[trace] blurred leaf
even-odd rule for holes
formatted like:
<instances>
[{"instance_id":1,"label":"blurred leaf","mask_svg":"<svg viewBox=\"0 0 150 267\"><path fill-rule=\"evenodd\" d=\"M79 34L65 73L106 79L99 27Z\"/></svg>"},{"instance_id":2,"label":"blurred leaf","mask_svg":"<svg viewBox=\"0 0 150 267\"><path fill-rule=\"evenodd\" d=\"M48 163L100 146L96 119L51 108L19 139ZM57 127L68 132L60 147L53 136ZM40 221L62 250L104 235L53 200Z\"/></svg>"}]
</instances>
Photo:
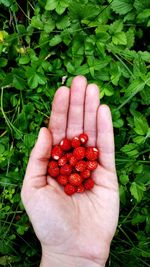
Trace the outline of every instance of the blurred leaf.
<instances>
[{"instance_id":1,"label":"blurred leaf","mask_svg":"<svg viewBox=\"0 0 150 267\"><path fill-rule=\"evenodd\" d=\"M143 184L139 184L135 182L134 182L131 184L130 191L132 195L137 201L138 202L140 202L142 200L143 196L143 195L146 190L145 186Z\"/></svg>"}]
</instances>

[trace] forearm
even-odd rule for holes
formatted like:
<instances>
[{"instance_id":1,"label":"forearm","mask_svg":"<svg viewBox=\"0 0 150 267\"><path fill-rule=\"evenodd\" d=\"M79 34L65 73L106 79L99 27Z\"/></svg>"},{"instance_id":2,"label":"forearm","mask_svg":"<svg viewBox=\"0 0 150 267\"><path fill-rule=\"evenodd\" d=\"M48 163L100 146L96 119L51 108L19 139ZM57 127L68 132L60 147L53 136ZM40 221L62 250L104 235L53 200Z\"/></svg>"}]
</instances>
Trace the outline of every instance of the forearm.
<instances>
[{"instance_id":1,"label":"forearm","mask_svg":"<svg viewBox=\"0 0 150 267\"><path fill-rule=\"evenodd\" d=\"M75 267L104 267L105 265L106 264L99 263L95 261L90 260L80 257L64 255L52 254L48 255L44 254L43 253L40 265L40 267Z\"/></svg>"}]
</instances>

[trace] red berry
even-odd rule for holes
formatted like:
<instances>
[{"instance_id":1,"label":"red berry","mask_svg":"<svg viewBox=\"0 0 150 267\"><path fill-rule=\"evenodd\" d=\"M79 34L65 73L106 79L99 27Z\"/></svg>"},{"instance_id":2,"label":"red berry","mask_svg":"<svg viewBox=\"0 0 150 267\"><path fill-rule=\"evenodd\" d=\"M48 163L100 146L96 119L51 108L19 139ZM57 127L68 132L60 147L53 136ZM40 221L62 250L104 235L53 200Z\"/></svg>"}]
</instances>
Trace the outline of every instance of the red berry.
<instances>
[{"instance_id":1,"label":"red berry","mask_svg":"<svg viewBox=\"0 0 150 267\"><path fill-rule=\"evenodd\" d=\"M65 184L64 191L67 195L71 195L75 193L76 191L76 190L75 186L71 185L72 184L67 184L66 186Z\"/></svg>"},{"instance_id":2,"label":"red berry","mask_svg":"<svg viewBox=\"0 0 150 267\"><path fill-rule=\"evenodd\" d=\"M69 183L75 186L79 186L82 182L82 180L81 176L77 173L72 173L69 177L68 179Z\"/></svg>"},{"instance_id":3,"label":"red berry","mask_svg":"<svg viewBox=\"0 0 150 267\"><path fill-rule=\"evenodd\" d=\"M76 171L83 172L86 168L86 162L83 160L79 161L78 161L75 166Z\"/></svg>"},{"instance_id":4,"label":"red berry","mask_svg":"<svg viewBox=\"0 0 150 267\"><path fill-rule=\"evenodd\" d=\"M53 159L58 160L62 157L63 153L63 152L59 145L55 145L52 149L51 155Z\"/></svg>"},{"instance_id":5,"label":"red berry","mask_svg":"<svg viewBox=\"0 0 150 267\"><path fill-rule=\"evenodd\" d=\"M89 179L85 180L84 185L85 189L90 190L94 187L94 182L92 178L87 178Z\"/></svg>"},{"instance_id":6,"label":"red berry","mask_svg":"<svg viewBox=\"0 0 150 267\"><path fill-rule=\"evenodd\" d=\"M75 166L77 162L77 161L76 157L72 155L69 160L70 165Z\"/></svg>"},{"instance_id":7,"label":"red berry","mask_svg":"<svg viewBox=\"0 0 150 267\"><path fill-rule=\"evenodd\" d=\"M82 184L80 184L77 188L76 192L79 193L81 193L85 191L84 185Z\"/></svg>"},{"instance_id":8,"label":"red berry","mask_svg":"<svg viewBox=\"0 0 150 267\"><path fill-rule=\"evenodd\" d=\"M87 169L88 170L92 171L96 169L98 165L98 162L96 161L87 161L87 167L86 165Z\"/></svg>"},{"instance_id":9,"label":"red berry","mask_svg":"<svg viewBox=\"0 0 150 267\"><path fill-rule=\"evenodd\" d=\"M64 155L66 156L68 161L69 161L73 154L71 153L73 152L69 152Z\"/></svg>"},{"instance_id":10,"label":"red berry","mask_svg":"<svg viewBox=\"0 0 150 267\"><path fill-rule=\"evenodd\" d=\"M71 141L69 139L65 138L60 142L60 146L63 151L67 151L71 149Z\"/></svg>"},{"instance_id":11,"label":"red berry","mask_svg":"<svg viewBox=\"0 0 150 267\"><path fill-rule=\"evenodd\" d=\"M79 137L73 137L72 141L71 142L72 147L75 148L79 147L81 144Z\"/></svg>"},{"instance_id":12,"label":"red berry","mask_svg":"<svg viewBox=\"0 0 150 267\"><path fill-rule=\"evenodd\" d=\"M98 153L99 155L98 149L94 147L87 147L86 149L85 156L88 160L93 161L97 159L98 157Z\"/></svg>"},{"instance_id":13,"label":"red berry","mask_svg":"<svg viewBox=\"0 0 150 267\"><path fill-rule=\"evenodd\" d=\"M67 164L63 165L60 169L60 174L65 175L70 175L72 171L72 169L71 165Z\"/></svg>"},{"instance_id":14,"label":"red berry","mask_svg":"<svg viewBox=\"0 0 150 267\"><path fill-rule=\"evenodd\" d=\"M87 134L83 133L79 135L79 138L82 144L86 144L88 140L88 138Z\"/></svg>"},{"instance_id":15,"label":"red berry","mask_svg":"<svg viewBox=\"0 0 150 267\"><path fill-rule=\"evenodd\" d=\"M89 170L87 169L82 172L80 174L83 179L85 179L89 178L91 174Z\"/></svg>"},{"instance_id":16,"label":"red berry","mask_svg":"<svg viewBox=\"0 0 150 267\"><path fill-rule=\"evenodd\" d=\"M64 175L59 175L57 178L58 183L62 185L66 185L68 182L68 176Z\"/></svg>"},{"instance_id":17,"label":"red berry","mask_svg":"<svg viewBox=\"0 0 150 267\"><path fill-rule=\"evenodd\" d=\"M52 160L52 161L49 162L48 167L48 174L52 177L57 177L59 174L59 170L57 162L56 162Z\"/></svg>"},{"instance_id":18,"label":"red berry","mask_svg":"<svg viewBox=\"0 0 150 267\"><path fill-rule=\"evenodd\" d=\"M58 161L58 165L61 166L65 165L67 163L67 159L66 155L62 156Z\"/></svg>"},{"instance_id":19,"label":"red berry","mask_svg":"<svg viewBox=\"0 0 150 267\"><path fill-rule=\"evenodd\" d=\"M76 158L78 160L82 160L85 156L85 148L83 147L78 147L74 149L73 154Z\"/></svg>"}]
</instances>

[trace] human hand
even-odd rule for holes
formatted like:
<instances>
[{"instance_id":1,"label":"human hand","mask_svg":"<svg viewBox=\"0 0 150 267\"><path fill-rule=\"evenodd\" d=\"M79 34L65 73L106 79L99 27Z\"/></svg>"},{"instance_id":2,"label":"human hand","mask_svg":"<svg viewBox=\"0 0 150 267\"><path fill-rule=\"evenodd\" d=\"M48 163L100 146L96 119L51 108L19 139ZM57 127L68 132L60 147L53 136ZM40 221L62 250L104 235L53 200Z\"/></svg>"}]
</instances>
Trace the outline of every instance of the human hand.
<instances>
[{"instance_id":1,"label":"human hand","mask_svg":"<svg viewBox=\"0 0 150 267\"><path fill-rule=\"evenodd\" d=\"M31 153L26 172L21 193L23 203L31 221L36 234L41 243L42 249L42 258L41 267L50 266L105 266L109 254L110 244L115 232L118 220L119 210L119 201L117 175L116 175L114 151L114 140L111 114L107 105L99 105L99 90L95 84L87 84L86 78L78 76L72 80L71 90L63 86L57 90L54 98L49 125L49 129L45 128L41 129L36 143ZM89 137L88 145L97 147L100 151L98 168L93 173L93 178L95 182L95 186L91 191L87 191L82 194L75 194L71 196L66 195L60 185L54 179L47 175L47 167L51 152L52 144L58 144L62 138L66 137L71 138L83 132L87 133Z\"/></svg>"}]
</instances>

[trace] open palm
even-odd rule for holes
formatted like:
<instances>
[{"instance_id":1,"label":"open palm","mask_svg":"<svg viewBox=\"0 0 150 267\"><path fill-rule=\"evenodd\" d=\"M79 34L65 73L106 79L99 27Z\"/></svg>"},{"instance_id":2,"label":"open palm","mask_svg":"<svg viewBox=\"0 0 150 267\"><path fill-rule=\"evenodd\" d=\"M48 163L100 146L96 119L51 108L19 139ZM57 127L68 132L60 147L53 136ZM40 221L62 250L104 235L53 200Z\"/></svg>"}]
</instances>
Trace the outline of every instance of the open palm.
<instances>
[{"instance_id":1,"label":"open palm","mask_svg":"<svg viewBox=\"0 0 150 267\"><path fill-rule=\"evenodd\" d=\"M109 253L110 244L116 229L118 218L119 208L118 185L115 167L114 150L114 141L111 114L109 108L105 105L99 105L99 90L95 84L87 84L86 78L78 76L73 79L71 90L64 86L58 89L55 95L49 125L49 129L43 127L40 131L38 139L31 153L24 180L21 194L24 205L32 223L36 234L41 243L43 250L47 253L55 253L80 257L100 263L105 264ZM53 178L46 176L48 161L50 157L52 144L58 144L62 138L66 137L71 138L85 131L89 137L88 146L97 146L100 152L98 168L93 173L93 178L95 182L95 186L91 191L87 191L82 194L75 194L71 196L66 195L61 187Z\"/></svg>"}]
</instances>

